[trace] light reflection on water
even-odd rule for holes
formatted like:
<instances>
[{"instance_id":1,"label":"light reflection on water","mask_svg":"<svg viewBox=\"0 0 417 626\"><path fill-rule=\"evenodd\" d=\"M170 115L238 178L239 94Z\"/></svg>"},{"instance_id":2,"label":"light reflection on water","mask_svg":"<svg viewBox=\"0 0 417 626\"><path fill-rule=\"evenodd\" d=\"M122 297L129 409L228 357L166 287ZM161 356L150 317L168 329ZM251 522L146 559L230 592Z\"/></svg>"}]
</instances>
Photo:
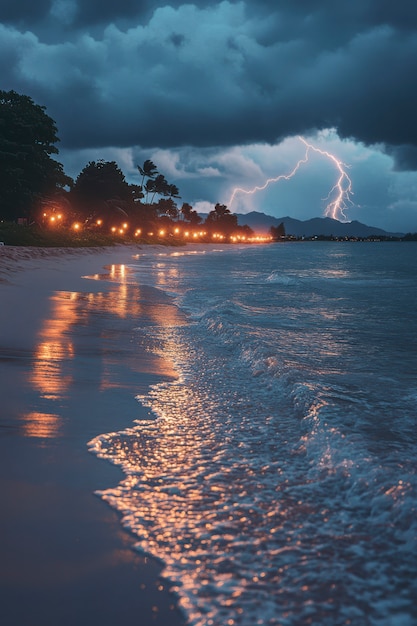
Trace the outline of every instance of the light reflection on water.
<instances>
[{"instance_id":1,"label":"light reflection on water","mask_svg":"<svg viewBox=\"0 0 417 626\"><path fill-rule=\"evenodd\" d=\"M23 423L23 434L28 437L47 439L59 437L62 426L61 419L58 415L38 412L30 412L23 415L22 419Z\"/></svg>"},{"instance_id":2,"label":"light reflection on water","mask_svg":"<svg viewBox=\"0 0 417 626\"><path fill-rule=\"evenodd\" d=\"M122 466L127 477L118 487L101 492L102 497L122 513L123 523L137 535L140 548L162 559L166 576L172 580L192 626L254 625L323 626L386 626L397 621L411 626L417 618L415 606L415 507L416 479L412 443L404 442L411 413L411 399L384 383L392 368L388 342L376 332L380 311L387 336L397 337L397 326L390 310L403 311L397 301L380 299L370 316L369 304L374 282L379 290L391 286L368 274L368 263L357 276L351 267L332 267L322 252L335 250L334 246L315 248L275 247L280 261L256 251L247 251L247 274L241 271L245 260L230 251L226 259L198 265L198 256L187 267L181 254L149 265L153 280L163 286L170 271L169 287L191 314L191 324L183 329L166 326L149 337L151 347L168 356L178 368L181 378L174 383L158 385L139 400L153 411L155 419L140 422L131 429L98 437L89 445L98 455ZM384 427L399 448L381 440ZM250 254L261 256L258 265L249 258ZM371 438L366 430L368 421L373 429ZM407 379L398 379L408 389ZM372 437L381 444L376 450Z\"/></svg>"},{"instance_id":3,"label":"light reflection on water","mask_svg":"<svg viewBox=\"0 0 417 626\"><path fill-rule=\"evenodd\" d=\"M300 602L297 578L304 580L305 603L317 592L313 572L318 567L327 568L327 558L340 550L331 525L313 536L305 528L306 518L314 528L325 525L332 516L327 507L311 500L307 495L309 484L302 472L306 471L303 457L294 453L286 440L292 431L289 423L281 436L275 419L264 409L251 402L250 394L232 395L228 398L212 394L200 383L193 385L188 381L158 386L140 400L154 411L159 419L138 422L138 426L119 433L104 435L91 442L91 448L100 456L122 466L128 477L116 488L101 492L102 497L123 514L123 524L137 534L142 549L161 558L165 565L164 574L176 583L181 605L186 611L192 625L201 626L218 625L244 617L244 624L283 624L276 616L286 611L293 616L304 612L305 604ZM345 592L343 580L336 576L330 587L328 581L329 571L314 612L317 619L326 614L326 604ZM184 363L193 359L172 328L166 337L165 350L169 354L175 351L175 361ZM340 548L357 538L351 530L349 539L342 532ZM312 557L319 543L326 545L325 554L320 550ZM349 468L342 470L349 477ZM335 543L330 550L329 539ZM291 492L297 485L298 493Z\"/></svg>"},{"instance_id":4,"label":"light reflection on water","mask_svg":"<svg viewBox=\"0 0 417 626\"><path fill-rule=\"evenodd\" d=\"M88 359L92 359L93 375L98 378L97 389L101 392L129 384L115 375L115 370L123 366L133 372L147 372L170 377L176 376L170 359L158 360L150 353L138 360L135 350L129 348L129 340L124 334L129 333L132 341L132 320L139 319L146 320L148 324L161 326L182 323L177 309L160 296L154 303L137 283L130 280L129 268L123 264L110 265L107 272L87 277L91 280L111 281L111 289L89 292L87 280L85 292L57 291L50 296L50 313L44 320L36 339L29 376L29 385L36 393L39 399L35 408L22 416L22 431L26 437L55 438L64 435L61 407L67 404L71 394L76 395ZM122 343L116 344L120 337Z\"/></svg>"},{"instance_id":5,"label":"light reflection on water","mask_svg":"<svg viewBox=\"0 0 417 626\"><path fill-rule=\"evenodd\" d=\"M65 370L65 363L74 359L74 346L69 331L78 316L77 294L71 293L63 297L59 294L52 296L52 306L51 317L45 321L38 335L39 342L35 347L32 373L30 379L32 386L46 399L55 400L63 396L68 389L72 381L71 373Z\"/></svg>"}]
</instances>

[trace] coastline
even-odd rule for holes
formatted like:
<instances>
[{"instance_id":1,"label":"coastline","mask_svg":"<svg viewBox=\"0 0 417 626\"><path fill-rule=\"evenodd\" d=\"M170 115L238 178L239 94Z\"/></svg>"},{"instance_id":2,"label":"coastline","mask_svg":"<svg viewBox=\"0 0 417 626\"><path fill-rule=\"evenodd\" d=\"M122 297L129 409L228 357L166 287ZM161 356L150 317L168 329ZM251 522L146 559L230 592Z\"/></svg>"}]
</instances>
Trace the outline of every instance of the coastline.
<instances>
[{"instance_id":1,"label":"coastline","mask_svg":"<svg viewBox=\"0 0 417 626\"><path fill-rule=\"evenodd\" d=\"M93 493L98 490L115 486L122 477L120 470L90 453L86 445L94 436L130 426L133 420L147 416L147 410L137 403L135 396L146 391L149 385L174 376L170 366L160 357L142 354L131 338L131 323L126 315L133 303L141 301L135 313L144 325L155 308L171 306L157 290L121 284L119 280L88 280L81 276L98 274L102 279L105 265L127 264L139 249L136 245L101 249L46 249L3 247L0 251L0 482L3 498L1 522L0 563L2 622L5 626L99 625L108 626L136 621L143 626L181 626L184 622L168 585L159 578L161 568L158 563L134 550L135 538L121 528L118 515Z\"/></svg>"}]
</instances>

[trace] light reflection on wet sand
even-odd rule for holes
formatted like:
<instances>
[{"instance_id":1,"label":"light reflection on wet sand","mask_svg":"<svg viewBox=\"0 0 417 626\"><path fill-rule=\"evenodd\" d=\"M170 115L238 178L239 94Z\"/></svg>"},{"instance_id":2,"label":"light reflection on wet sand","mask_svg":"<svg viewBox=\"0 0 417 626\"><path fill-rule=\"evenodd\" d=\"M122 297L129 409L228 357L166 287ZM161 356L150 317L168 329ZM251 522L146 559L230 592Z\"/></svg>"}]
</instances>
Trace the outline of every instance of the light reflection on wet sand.
<instances>
[{"instance_id":1,"label":"light reflection on wet sand","mask_svg":"<svg viewBox=\"0 0 417 626\"><path fill-rule=\"evenodd\" d=\"M256 425L252 422L249 403L244 405L241 420L236 423L228 416L227 406L219 407L209 393L195 393L192 387L179 381L159 385L140 401L152 407L159 419L138 422L138 426L124 431L101 436L91 442L91 448L99 455L123 467L126 477L118 487L101 492L102 497L123 515L123 523L138 535L142 549L163 559L166 576L180 585L174 589L180 594L180 604L189 615L192 623L201 626L217 624L214 616L230 617L229 607L239 614L241 599L264 594L264 589L282 584L282 573L276 571L271 560L278 551L287 551L289 562L299 546L286 544L282 531L294 508L301 509L303 504L289 503L275 488L267 489L261 475L275 476L280 472L279 464L268 465L269 447L274 445L274 424L264 423L264 429L271 429L271 438L259 438ZM178 363L188 359L187 349L175 334L162 332L165 336L165 349ZM241 453L239 462L231 462L229 455L235 438L240 440ZM218 604L216 593L230 595L228 606ZM264 461L259 461L260 445L265 447ZM217 421L212 419L220 410L223 419ZM258 566L259 575L255 580L252 571ZM274 522L272 535L270 529L271 516ZM229 398L232 405L240 399ZM265 558L268 543L270 556ZM255 612L260 608L255 600ZM178 563L182 573L178 577Z\"/></svg>"},{"instance_id":2,"label":"light reflection on wet sand","mask_svg":"<svg viewBox=\"0 0 417 626\"><path fill-rule=\"evenodd\" d=\"M98 624L110 626L123 622L123 616L139 615L140 622L162 626L183 624L173 597L159 578L160 567L154 560L137 555L132 549L132 537L121 529L116 514L93 495L97 487L114 483L118 472L109 464L100 462L87 451L86 442L97 433L130 424L135 417L148 414L134 399L138 392L147 390L149 384L173 373L172 365L144 351L135 325L149 327L156 323L154 315L166 320L175 320L169 299L151 288L130 285L126 266L115 263L103 277L108 284L79 278L87 267L98 267L95 253L89 266L81 253L78 263L67 263L64 251L58 251L59 262L43 262L17 274L16 281L2 288L0 314L1 327L0 350L1 395L0 422L1 489L3 506L1 526L4 540L0 548L0 598L2 609L2 624L29 624L47 626L59 624ZM113 251L97 254L104 262ZM126 258L128 252L115 250L115 256ZM31 250L23 251L31 257Z\"/></svg>"},{"instance_id":3,"label":"light reflection on wet sand","mask_svg":"<svg viewBox=\"0 0 417 626\"><path fill-rule=\"evenodd\" d=\"M29 412L22 417L24 423L23 430L24 435L28 437L43 438L49 439L50 438L55 438L59 436L61 427L61 418L57 415L38 412Z\"/></svg>"},{"instance_id":4,"label":"light reflection on wet sand","mask_svg":"<svg viewBox=\"0 0 417 626\"><path fill-rule=\"evenodd\" d=\"M111 286L105 290L80 292L72 291L55 291L50 298L51 308L49 316L45 318L37 336L29 379L30 386L39 396L43 410L34 410L22 415L23 431L25 436L51 438L63 435L60 407L70 403L70 398L78 393L81 385L94 380L97 391L101 393L111 389L130 388L133 398L136 394L132 386L132 374L138 377L145 372L171 378L176 376L173 364L167 359L143 351L134 328L135 322L139 325L168 327L178 325L183 321L177 310L165 296L149 288L143 288L129 280L129 268L123 264L112 264L106 273L93 275L85 278L110 282ZM129 369L130 377L120 374L121 367L125 372ZM92 364L87 370L87 361Z\"/></svg>"}]
</instances>

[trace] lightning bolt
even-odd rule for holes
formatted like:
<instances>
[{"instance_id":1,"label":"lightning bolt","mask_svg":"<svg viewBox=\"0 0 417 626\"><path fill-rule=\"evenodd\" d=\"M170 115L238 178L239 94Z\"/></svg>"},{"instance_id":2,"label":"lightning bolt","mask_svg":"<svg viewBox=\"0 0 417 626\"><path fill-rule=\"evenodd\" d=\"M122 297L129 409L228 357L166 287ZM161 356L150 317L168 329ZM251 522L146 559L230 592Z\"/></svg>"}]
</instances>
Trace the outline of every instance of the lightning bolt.
<instances>
[{"instance_id":1,"label":"lightning bolt","mask_svg":"<svg viewBox=\"0 0 417 626\"><path fill-rule=\"evenodd\" d=\"M352 205L351 195L353 195L352 186L352 182L345 169L347 167L342 161L332 154L327 151L319 149L306 141L302 136L297 137L303 142L307 150L311 150L324 156L331 160L334 164L339 174L337 181L330 191L326 199L329 200L324 212L325 216L342 221L347 219L344 211L348 209L349 205Z\"/></svg>"},{"instance_id":2,"label":"lightning bolt","mask_svg":"<svg viewBox=\"0 0 417 626\"><path fill-rule=\"evenodd\" d=\"M328 203L325 208L324 215L340 221L348 221L345 212L353 203L350 197L353 195L352 186L352 182L346 171L347 165L345 164L333 154L327 151L321 149L308 142L301 136L297 137L304 145L306 149L304 155L296 164L290 173L267 179L263 185L254 187L250 189L244 189L240 187L234 188L228 204L229 208L238 194L252 195L267 188L271 184L284 180L289 180L295 175L302 165L306 164L309 160L311 151L315 152L329 159L335 166L338 173L338 178L325 199Z\"/></svg>"}]
</instances>

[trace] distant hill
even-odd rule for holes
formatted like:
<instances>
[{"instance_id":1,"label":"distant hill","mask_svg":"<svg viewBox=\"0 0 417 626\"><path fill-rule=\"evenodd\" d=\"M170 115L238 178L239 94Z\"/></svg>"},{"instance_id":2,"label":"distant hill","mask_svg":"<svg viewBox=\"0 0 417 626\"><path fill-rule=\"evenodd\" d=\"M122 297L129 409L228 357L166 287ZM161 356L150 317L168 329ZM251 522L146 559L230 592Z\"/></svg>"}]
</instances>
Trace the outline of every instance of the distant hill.
<instances>
[{"instance_id":1,"label":"distant hill","mask_svg":"<svg viewBox=\"0 0 417 626\"><path fill-rule=\"evenodd\" d=\"M343 223L329 217L319 218L313 218L305 221L299 220L289 217L276 218L259 212L254 211L246 214L237 214L239 225L249 225L255 232L262 233L268 233L271 226L277 226L282 223L284 224L286 235L291 235L297 237L329 236L342 237L356 237L383 236L402 237L405 233L392 233L376 227L368 226L357 221Z\"/></svg>"}]
</instances>

